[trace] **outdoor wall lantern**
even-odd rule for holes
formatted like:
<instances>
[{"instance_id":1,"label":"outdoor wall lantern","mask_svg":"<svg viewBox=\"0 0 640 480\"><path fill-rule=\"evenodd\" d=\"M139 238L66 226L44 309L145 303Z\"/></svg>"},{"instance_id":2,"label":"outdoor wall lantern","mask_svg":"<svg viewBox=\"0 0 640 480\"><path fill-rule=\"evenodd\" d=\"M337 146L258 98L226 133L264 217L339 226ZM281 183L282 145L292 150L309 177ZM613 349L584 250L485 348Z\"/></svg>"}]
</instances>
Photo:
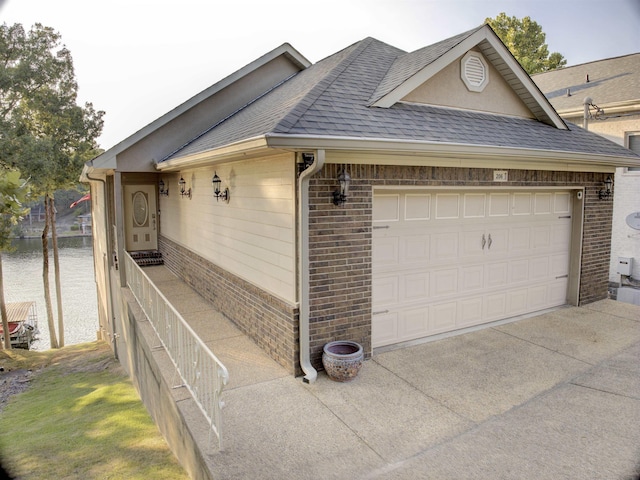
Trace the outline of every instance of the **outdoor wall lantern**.
<instances>
[{"instance_id":1,"label":"outdoor wall lantern","mask_svg":"<svg viewBox=\"0 0 640 480\"><path fill-rule=\"evenodd\" d=\"M179 191L181 196L186 196L191 199L191 188L187 189L186 188L186 183L182 175L179 181Z\"/></svg>"},{"instance_id":2,"label":"outdoor wall lantern","mask_svg":"<svg viewBox=\"0 0 640 480\"><path fill-rule=\"evenodd\" d=\"M159 184L159 195L169 196L169 188L164 186L166 185L165 184L162 179L160 179Z\"/></svg>"},{"instance_id":3,"label":"outdoor wall lantern","mask_svg":"<svg viewBox=\"0 0 640 480\"><path fill-rule=\"evenodd\" d=\"M613 181L611 177L612 176L608 176L606 180L604 182L604 186L605 188L600 190L599 193L599 199L602 200L607 198L611 196L612 190Z\"/></svg>"},{"instance_id":4,"label":"outdoor wall lantern","mask_svg":"<svg viewBox=\"0 0 640 480\"><path fill-rule=\"evenodd\" d=\"M335 190L333 193L333 203L337 206L343 205L346 201L348 197L349 190L351 178L349 174L344 170L343 170L338 177L338 180L340 185L339 189Z\"/></svg>"},{"instance_id":5,"label":"outdoor wall lantern","mask_svg":"<svg viewBox=\"0 0 640 480\"><path fill-rule=\"evenodd\" d=\"M228 203L230 199L230 193L228 188L226 188L222 192L220 188L221 184L221 180L219 176L217 176L217 172L214 172L214 175L212 179L212 184L214 192L214 197L215 195L217 202L221 199Z\"/></svg>"}]
</instances>

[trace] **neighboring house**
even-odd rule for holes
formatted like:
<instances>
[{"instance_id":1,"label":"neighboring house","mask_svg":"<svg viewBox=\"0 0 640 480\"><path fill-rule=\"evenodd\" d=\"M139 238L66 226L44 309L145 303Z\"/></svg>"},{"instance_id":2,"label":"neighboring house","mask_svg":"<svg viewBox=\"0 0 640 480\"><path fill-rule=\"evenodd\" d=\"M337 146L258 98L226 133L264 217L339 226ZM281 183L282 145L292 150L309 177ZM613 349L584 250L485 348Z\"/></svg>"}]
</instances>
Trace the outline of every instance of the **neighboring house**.
<instances>
[{"instance_id":1,"label":"neighboring house","mask_svg":"<svg viewBox=\"0 0 640 480\"><path fill-rule=\"evenodd\" d=\"M121 320L117 310L124 304L125 271L117 266L126 251L161 251L166 266L211 302L287 370L312 382L321 366L322 345L337 338L361 342L368 357L374 348L421 339L567 304L584 304L607 297L612 199L598 199L605 180L617 167L640 168L640 158L629 150L563 120L494 33L485 25L409 54L372 38L364 39L313 65L286 43L204 91L86 164L82 177L91 185L94 248L101 328L109 335ZM340 181L351 177L348 190L340 193ZM136 340L118 336L116 346ZM220 179L218 198L211 183Z\"/></svg>"},{"instance_id":2,"label":"neighboring house","mask_svg":"<svg viewBox=\"0 0 640 480\"><path fill-rule=\"evenodd\" d=\"M549 100L561 117L640 154L640 52L629 55L596 61L540 74L531 77ZM619 272L619 257L632 258L632 278L640 281L640 231L628 225L627 218L631 215L640 214L640 166L617 167L614 178L614 201L609 278L614 290L621 280ZM585 111L585 98L587 107Z\"/></svg>"}]
</instances>

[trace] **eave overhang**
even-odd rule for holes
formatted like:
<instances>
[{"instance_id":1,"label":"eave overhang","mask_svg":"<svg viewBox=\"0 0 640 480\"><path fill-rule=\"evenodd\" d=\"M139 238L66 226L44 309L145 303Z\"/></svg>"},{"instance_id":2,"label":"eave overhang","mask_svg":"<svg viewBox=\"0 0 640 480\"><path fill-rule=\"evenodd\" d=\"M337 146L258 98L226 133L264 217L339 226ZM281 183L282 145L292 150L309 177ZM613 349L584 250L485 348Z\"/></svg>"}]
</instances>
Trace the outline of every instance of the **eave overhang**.
<instances>
[{"instance_id":1,"label":"eave overhang","mask_svg":"<svg viewBox=\"0 0 640 480\"><path fill-rule=\"evenodd\" d=\"M327 163L340 162L339 153L352 155L363 154L356 162L361 163L399 165L440 165L466 167L477 166L534 169L568 171L613 171L617 167L640 167L640 158L556 150L544 150L524 148L392 139L269 134L248 140L163 162L155 167L160 171L175 171L186 168L194 168L273 155L286 151L293 152L310 152L320 149L327 151Z\"/></svg>"}]
</instances>

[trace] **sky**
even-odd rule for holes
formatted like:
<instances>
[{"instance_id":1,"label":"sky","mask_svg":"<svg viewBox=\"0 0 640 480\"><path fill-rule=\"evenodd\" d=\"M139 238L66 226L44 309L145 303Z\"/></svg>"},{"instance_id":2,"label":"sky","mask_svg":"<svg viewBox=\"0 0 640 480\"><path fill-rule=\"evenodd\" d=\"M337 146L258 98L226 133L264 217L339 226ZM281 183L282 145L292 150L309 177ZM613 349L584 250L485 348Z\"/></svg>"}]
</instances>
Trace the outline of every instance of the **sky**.
<instances>
[{"instance_id":1,"label":"sky","mask_svg":"<svg viewBox=\"0 0 640 480\"><path fill-rule=\"evenodd\" d=\"M550 52L559 52L566 58L568 66L640 52L640 0L225 0L107 0L0 0L0 22L9 25L20 23L27 29L40 22L61 34L63 44L71 51L78 85L78 103L91 102L96 110L105 110L103 133L98 140L102 149L110 148L205 89L285 42L290 44L312 63L316 62L366 37L372 37L407 51L413 51L476 27L502 12L520 18L528 16L542 27Z\"/></svg>"}]
</instances>

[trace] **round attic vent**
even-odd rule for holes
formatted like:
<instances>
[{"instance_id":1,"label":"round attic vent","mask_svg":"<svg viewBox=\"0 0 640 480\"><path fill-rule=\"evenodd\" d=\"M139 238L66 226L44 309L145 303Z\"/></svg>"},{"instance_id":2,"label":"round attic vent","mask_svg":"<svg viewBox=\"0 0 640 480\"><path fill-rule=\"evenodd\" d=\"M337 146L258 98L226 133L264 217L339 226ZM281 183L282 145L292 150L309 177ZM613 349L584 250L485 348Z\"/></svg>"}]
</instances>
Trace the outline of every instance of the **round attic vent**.
<instances>
[{"instance_id":1,"label":"round attic vent","mask_svg":"<svg viewBox=\"0 0 640 480\"><path fill-rule=\"evenodd\" d=\"M461 77L466 86L470 91L477 92L481 92L486 86L488 82L488 67L482 56L478 53L474 52L469 52L461 59Z\"/></svg>"}]
</instances>

